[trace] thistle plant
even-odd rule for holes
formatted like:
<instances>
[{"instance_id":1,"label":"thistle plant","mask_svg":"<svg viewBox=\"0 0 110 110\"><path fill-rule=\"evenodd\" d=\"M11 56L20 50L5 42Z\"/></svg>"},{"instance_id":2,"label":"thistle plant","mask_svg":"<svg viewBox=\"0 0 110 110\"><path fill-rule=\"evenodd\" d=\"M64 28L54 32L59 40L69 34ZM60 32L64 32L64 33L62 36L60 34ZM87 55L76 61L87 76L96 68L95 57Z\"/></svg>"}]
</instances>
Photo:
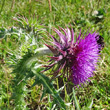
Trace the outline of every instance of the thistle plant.
<instances>
[{"instance_id":1,"label":"thistle plant","mask_svg":"<svg viewBox=\"0 0 110 110\"><path fill-rule=\"evenodd\" d=\"M29 79L33 79L34 81L32 87L36 85L43 85L43 90L42 94L41 99L48 94L52 96L53 98L52 102L49 109L57 108L66 109L66 105L56 90L53 85L52 80L44 74L41 73L41 71L46 71L50 69L52 69L52 71L53 77L62 76L69 80L70 81L76 86L86 83L86 81L90 81L89 78L93 76L93 71L95 70L101 49L102 48L99 42L100 38L100 36L96 33L88 33L85 35L80 32L77 38L75 35L73 30L71 27L71 31L67 26L67 29L60 28L59 30L58 30L54 28L54 30L58 35L60 39L58 41L54 36L50 35L53 40L52 45L44 44L48 47L44 47L40 43L38 38L42 32L40 30L42 26L35 24L32 25L33 22L29 22L28 20L24 18L19 17L15 19L21 27L22 28L13 27L10 29L1 29L1 37L3 38L7 38L7 36L11 36L15 37L20 47L19 51L16 52L19 53L19 58L17 58L18 54L17 55L13 52L10 56L12 59L11 55L14 55L14 58L13 63L12 61L13 69L13 73L15 76L13 82L13 93L11 98L14 99L13 106L14 104L14 109L19 110L28 110L28 100L27 102L28 97L27 97L30 90L27 87L27 83ZM50 56L49 65L44 65L45 69L40 68L42 64L39 64L39 56L43 56L48 54L52 52L54 56ZM75 92L73 96L74 97L77 108L79 108L75 96ZM38 48L42 46L44 48ZM26 42L21 42L24 41Z\"/></svg>"},{"instance_id":2,"label":"thistle plant","mask_svg":"<svg viewBox=\"0 0 110 110\"><path fill-rule=\"evenodd\" d=\"M50 35L53 40L53 42L50 42L54 45L45 45L52 51L53 55L54 56L49 56L50 58L49 62L51 63L48 65L43 66L46 67L45 71L49 70L49 69L53 68L52 74L54 77L61 76L66 77L68 80L73 82L75 86L82 85L80 84L84 84L88 81L90 81L90 79L89 78L93 76L93 72L95 69L96 68L99 56L99 52L100 44L97 43L99 37L98 33L94 32L95 33L88 33L85 35L80 32L78 36L79 37L75 37L75 35L73 29L70 30L67 26L67 29L60 28L59 30L55 29L53 29L58 35L59 36L59 40L57 40L54 36ZM63 32L60 31L62 30ZM75 40L76 38L76 42Z\"/></svg>"}]
</instances>

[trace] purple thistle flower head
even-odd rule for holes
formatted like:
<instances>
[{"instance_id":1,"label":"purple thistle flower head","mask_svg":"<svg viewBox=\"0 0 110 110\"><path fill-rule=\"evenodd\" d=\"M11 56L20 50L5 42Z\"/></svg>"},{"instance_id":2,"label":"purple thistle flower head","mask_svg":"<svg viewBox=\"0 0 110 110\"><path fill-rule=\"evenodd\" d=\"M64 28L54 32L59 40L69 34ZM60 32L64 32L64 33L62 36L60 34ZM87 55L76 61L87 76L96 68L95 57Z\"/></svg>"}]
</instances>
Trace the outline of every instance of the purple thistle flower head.
<instances>
[{"instance_id":1,"label":"purple thistle flower head","mask_svg":"<svg viewBox=\"0 0 110 110\"><path fill-rule=\"evenodd\" d=\"M84 36L81 34L81 30L77 38L75 40L74 35L75 37L73 29L70 30L67 26L67 29L64 29L60 27L60 30L54 29L54 31L58 34L59 38L59 40L57 40L54 36L50 35L51 36L53 40L52 44L54 45L45 45L52 51L53 55L54 56L50 56L51 59L49 60L50 64L48 66L44 66L46 67L45 71L51 69L52 67L54 72L51 74L55 77L59 74L57 73L63 72L59 75L63 75L63 77L66 77L74 83L74 85L80 85L86 83L86 81L89 81L89 78L93 76L93 71L94 71L97 64L97 63L99 56L99 46L101 46L97 43L98 37L97 38L95 37L99 35L98 34L94 32L95 33L89 33ZM64 71L61 71L62 70Z\"/></svg>"}]
</instances>

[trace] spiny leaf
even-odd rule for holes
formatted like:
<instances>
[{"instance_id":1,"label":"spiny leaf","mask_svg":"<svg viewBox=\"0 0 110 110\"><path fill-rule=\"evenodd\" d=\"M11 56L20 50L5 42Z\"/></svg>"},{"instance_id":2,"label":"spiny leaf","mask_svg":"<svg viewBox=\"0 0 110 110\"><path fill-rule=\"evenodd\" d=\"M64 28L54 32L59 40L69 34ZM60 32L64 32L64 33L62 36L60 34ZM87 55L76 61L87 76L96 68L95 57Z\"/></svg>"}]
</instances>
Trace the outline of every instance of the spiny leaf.
<instances>
[{"instance_id":1,"label":"spiny leaf","mask_svg":"<svg viewBox=\"0 0 110 110\"><path fill-rule=\"evenodd\" d=\"M34 87L37 83L38 85L42 84L44 88L43 89L43 93L41 99L46 95L44 94L48 94L47 93L52 95L54 99L53 103L54 101L53 106L56 102L62 109L66 109L64 101L62 100L58 93L55 89L52 83L49 78L45 75L41 73L42 68L39 68L39 63L37 67L37 63L35 63L37 60L37 55L35 55L29 50L22 58L22 59L18 61L18 62L15 66L15 70L14 68L13 73L16 73L15 83L16 87L14 90L16 94L18 94L23 98L23 97L20 91L18 91L18 93L16 93L16 89L21 89L22 91L26 91L22 89L26 86L26 82L29 77L32 78L34 76L36 77L35 82L33 85ZM24 84L23 88L19 85L22 85L22 83ZM17 88L17 86L19 87L21 88Z\"/></svg>"},{"instance_id":2,"label":"spiny leaf","mask_svg":"<svg viewBox=\"0 0 110 110\"><path fill-rule=\"evenodd\" d=\"M66 109L65 103L64 102L61 98L58 93L55 89L52 83L48 77L41 73L36 70L38 69L32 69L33 73L36 74L36 79L34 84L33 85L39 84L37 85L42 84L44 88L42 89L44 89L43 92L44 92L41 99L42 99L45 94L47 93L51 94L54 98L55 102L57 102L62 109Z\"/></svg>"},{"instance_id":3,"label":"spiny leaf","mask_svg":"<svg viewBox=\"0 0 110 110\"><path fill-rule=\"evenodd\" d=\"M33 54L30 50L21 58L23 59L18 60L16 64L15 63L13 72L15 75L15 77L13 81L14 85L13 83L13 90L12 99L14 99L15 109L18 110L27 110L28 108L26 107L27 105L25 101L25 98L24 98L27 94L29 91L26 86L28 78L32 78L34 75L30 68L32 68L30 67L34 65L33 64L36 60L37 59L33 60ZM25 105L25 109L24 107Z\"/></svg>"}]
</instances>

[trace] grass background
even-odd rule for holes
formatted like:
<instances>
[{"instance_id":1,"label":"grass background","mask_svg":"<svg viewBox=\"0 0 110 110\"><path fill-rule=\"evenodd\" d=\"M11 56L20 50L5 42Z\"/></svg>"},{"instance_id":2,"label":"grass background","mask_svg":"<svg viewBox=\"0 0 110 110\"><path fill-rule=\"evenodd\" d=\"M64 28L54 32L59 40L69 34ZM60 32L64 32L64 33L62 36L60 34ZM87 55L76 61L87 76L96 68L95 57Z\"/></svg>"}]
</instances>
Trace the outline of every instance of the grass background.
<instances>
[{"instance_id":1,"label":"grass background","mask_svg":"<svg viewBox=\"0 0 110 110\"><path fill-rule=\"evenodd\" d=\"M91 79L91 83L84 87L76 88L76 94L79 101L81 107L87 105L88 101L93 99L93 104L92 109L95 110L109 110L110 108L110 56L110 43L110 1L108 0L89 0L91 1L85 0L1 0L0 3L0 27L10 28L10 27L14 26L18 26L18 25L13 18L13 17L17 17L19 15L23 16L29 20L31 20L39 24L42 24L48 32L53 33L51 30L51 27L56 27L60 26L64 28L66 26L70 27L70 23L74 29L75 33L76 32L80 29L81 29L85 32L89 31L87 29L92 30L98 32L102 36L103 36L105 43L105 47L102 52L100 61L96 70L94 73L96 75L92 78ZM11 73L10 75L11 69L6 65L5 61L7 58L5 51L7 51L7 45L11 45L0 41L3 51L1 51L2 53L0 60L0 102L1 110L12 110L14 107L10 103L10 98L12 91L11 80L13 79L13 75ZM33 88L30 99L27 102L31 110L35 110L35 108L43 110L43 104L46 104L48 107L47 100L44 99L42 102L37 101L39 100L41 86L36 88ZM67 94L67 88L65 88L64 93L65 91L65 96L64 98L65 102L69 103L70 101L70 94ZM11 48L12 51L16 49L14 46L15 45L14 41L12 41ZM74 108L73 106L69 106L71 107L67 109L73 110ZM45 36L44 39L46 39ZM31 82L28 83L31 84Z\"/></svg>"}]
</instances>

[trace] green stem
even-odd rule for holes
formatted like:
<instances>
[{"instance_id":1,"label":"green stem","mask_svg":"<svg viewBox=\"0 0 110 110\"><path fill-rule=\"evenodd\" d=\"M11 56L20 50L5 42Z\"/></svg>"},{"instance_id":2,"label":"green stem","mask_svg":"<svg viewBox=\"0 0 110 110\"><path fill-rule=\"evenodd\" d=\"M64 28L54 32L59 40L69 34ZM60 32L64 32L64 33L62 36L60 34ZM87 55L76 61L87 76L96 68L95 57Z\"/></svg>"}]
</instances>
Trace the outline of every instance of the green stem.
<instances>
[{"instance_id":1,"label":"green stem","mask_svg":"<svg viewBox=\"0 0 110 110\"><path fill-rule=\"evenodd\" d=\"M44 47L42 48L37 49L36 48L35 53L37 53L37 55L47 55L53 52L49 51L51 50L46 47Z\"/></svg>"}]
</instances>

